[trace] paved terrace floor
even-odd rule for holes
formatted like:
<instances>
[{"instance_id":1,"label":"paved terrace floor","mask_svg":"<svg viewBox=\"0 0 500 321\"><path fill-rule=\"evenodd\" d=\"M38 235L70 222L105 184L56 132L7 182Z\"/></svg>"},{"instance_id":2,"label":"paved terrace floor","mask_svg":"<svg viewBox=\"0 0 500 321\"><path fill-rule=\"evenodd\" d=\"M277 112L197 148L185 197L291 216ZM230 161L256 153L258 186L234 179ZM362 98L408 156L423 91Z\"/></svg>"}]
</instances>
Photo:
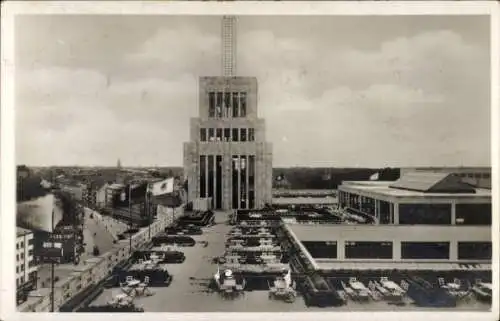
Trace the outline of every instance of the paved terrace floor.
<instances>
[{"instance_id":1,"label":"paved terrace floor","mask_svg":"<svg viewBox=\"0 0 500 321\"><path fill-rule=\"evenodd\" d=\"M173 282L169 287L161 288L152 288L154 296L136 299L136 303L144 308L146 312L300 312L309 311L313 312L356 311L389 311L396 308L384 302L374 302L367 304L360 304L349 302L347 306L339 307L323 308L307 307L301 297L291 304L276 300L269 300L267 291L260 291L246 292L243 298L232 300L222 300L217 293L207 293L207 284L217 270L217 266L211 263L213 257L220 256L224 252L226 233L232 228L224 223L229 215L225 213L216 213L216 225L205 229L204 235L193 237L199 241L208 241L208 247L198 244L194 247L182 248L187 260L182 264L169 264L169 271L173 276ZM472 302L452 309L425 309L412 306L396 307L397 311L412 310L426 311L461 310L488 310L489 306L476 302ZM121 292L119 288L105 290L91 305L98 305L105 304L115 295Z\"/></svg>"}]
</instances>

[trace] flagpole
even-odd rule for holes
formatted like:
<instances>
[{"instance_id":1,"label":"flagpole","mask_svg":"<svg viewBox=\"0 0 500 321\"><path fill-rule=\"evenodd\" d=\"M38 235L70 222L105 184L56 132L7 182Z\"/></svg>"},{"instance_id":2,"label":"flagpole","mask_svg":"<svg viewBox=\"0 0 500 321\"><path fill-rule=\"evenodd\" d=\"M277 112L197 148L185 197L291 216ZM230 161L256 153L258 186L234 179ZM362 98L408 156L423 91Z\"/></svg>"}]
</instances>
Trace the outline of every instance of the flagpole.
<instances>
[{"instance_id":1,"label":"flagpole","mask_svg":"<svg viewBox=\"0 0 500 321\"><path fill-rule=\"evenodd\" d=\"M55 259L53 256L51 259L51 292L50 296L51 312L55 312ZM52 211L52 223L51 221L52 227L52 234L51 232L52 238L52 245L54 245L55 240L54 236L55 226L55 221L54 223L55 217L55 212L53 208Z\"/></svg>"},{"instance_id":2,"label":"flagpole","mask_svg":"<svg viewBox=\"0 0 500 321\"><path fill-rule=\"evenodd\" d=\"M129 225L129 229L131 229L132 223L132 215L131 198L131 186L129 183L129 214L130 218ZM132 253L132 233L129 233L129 253Z\"/></svg>"}]
</instances>

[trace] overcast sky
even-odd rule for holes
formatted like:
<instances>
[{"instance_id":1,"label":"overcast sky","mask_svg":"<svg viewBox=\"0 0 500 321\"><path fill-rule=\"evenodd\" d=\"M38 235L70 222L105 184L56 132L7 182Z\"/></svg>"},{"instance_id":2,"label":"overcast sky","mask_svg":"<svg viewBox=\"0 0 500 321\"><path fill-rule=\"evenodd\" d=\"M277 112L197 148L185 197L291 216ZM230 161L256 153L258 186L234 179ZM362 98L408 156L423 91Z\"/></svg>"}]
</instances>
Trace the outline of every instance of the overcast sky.
<instances>
[{"instance_id":1,"label":"overcast sky","mask_svg":"<svg viewBox=\"0 0 500 321\"><path fill-rule=\"evenodd\" d=\"M357 166L490 165L490 138L489 25L487 17L333 17L247 17L238 19L238 76L256 76L259 82L259 115L267 121L267 139L274 144L273 166ZM220 75L220 17L128 16L28 16L16 19L16 131L17 163L32 165L115 165L119 157L124 166L182 166L183 142L189 140L189 117L197 117L197 77Z\"/></svg>"}]
</instances>

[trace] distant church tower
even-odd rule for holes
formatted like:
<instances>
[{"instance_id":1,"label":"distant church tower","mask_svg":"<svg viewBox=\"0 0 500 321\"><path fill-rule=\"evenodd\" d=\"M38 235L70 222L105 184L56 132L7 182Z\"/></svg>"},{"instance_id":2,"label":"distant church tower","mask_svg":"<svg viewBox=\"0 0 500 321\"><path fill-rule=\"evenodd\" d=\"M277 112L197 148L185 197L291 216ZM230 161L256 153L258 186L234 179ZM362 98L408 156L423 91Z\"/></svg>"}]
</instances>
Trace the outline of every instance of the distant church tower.
<instances>
[{"instance_id":1,"label":"distant church tower","mask_svg":"<svg viewBox=\"0 0 500 321\"><path fill-rule=\"evenodd\" d=\"M122 168L121 162L119 158L117 161L117 168L120 169Z\"/></svg>"},{"instance_id":2,"label":"distant church tower","mask_svg":"<svg viewBox=\"0 0 500 321\"><path fill-rule=\"evenodd\" d=\"M221 32L222 39L221 76L199 77L199 118L191 118L190 142L184 143L184 175L188 182L188 199L211 197L214 209L258 209L271 202L272 176L272 145L265 140L265 121L257 116L257 78L236 76L236 17L223 16Z\"/></svg>"}]
</instances>

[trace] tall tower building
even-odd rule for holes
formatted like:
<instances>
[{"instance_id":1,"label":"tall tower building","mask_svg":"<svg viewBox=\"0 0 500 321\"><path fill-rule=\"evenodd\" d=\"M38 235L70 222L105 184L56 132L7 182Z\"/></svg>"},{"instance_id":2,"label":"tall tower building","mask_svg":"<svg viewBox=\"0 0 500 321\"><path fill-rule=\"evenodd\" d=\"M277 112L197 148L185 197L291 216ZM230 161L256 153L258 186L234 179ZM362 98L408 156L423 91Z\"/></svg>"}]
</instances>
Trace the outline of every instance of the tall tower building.
<instances>
[{"instance_id":1,"label":"tall tower building","mask_svg":"<svg viewBox=\"0 0 500 321\"><path fill-rule=\"evenodd\" d=\"M190 142L184 143L184 175L188 182L188 199L211 197L214 209L256 209L271 201L272 175L272 144L265 142L265 121L257 116L258 98L257 78L235 76L236 68L236 17L223 16L222 21L222 76L208 77L199 77L199 117L190 119Z\"/></svg>"}]
</instances>

